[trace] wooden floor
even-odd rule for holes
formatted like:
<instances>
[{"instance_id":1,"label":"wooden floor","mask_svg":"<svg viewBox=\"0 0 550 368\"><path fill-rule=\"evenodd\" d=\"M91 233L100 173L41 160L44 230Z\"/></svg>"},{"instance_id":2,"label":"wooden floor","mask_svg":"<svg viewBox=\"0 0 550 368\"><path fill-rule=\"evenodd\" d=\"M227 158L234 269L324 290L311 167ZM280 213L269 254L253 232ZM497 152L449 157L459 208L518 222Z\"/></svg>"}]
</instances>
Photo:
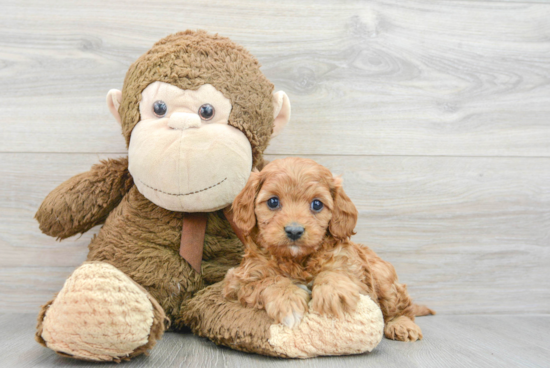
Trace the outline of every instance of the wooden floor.
<instances>
[{"instance_id":1,"label":"wooden floor","mask_svg":"<svg viewBox=\"0 0 550 368\"><path fill-rule=\"evenodd\" d=\"M27 314L0 314L0 330L3 336L0 342L0 367L20 368L43 367L175 367L190 368L219 367L228 368L255 367L310 367L318 368L357 367L383 368L500 367L548 367L550 363L550 315L514 316L509 315L493 316L472 315L468 316L436 316L419 318L418 323L422 329L425 337L421 342L405 343L383 339L379 346L370 354L342 357L328 357L303 360L285 360L244 353L217 346L205 339L188 334L167 333L152 351L149 357L139 357L128 363L118 364L101 364L78 361L57 356L54 352L33 343L34 327L34 316Z\"/></svg>"},{"instance_id":2,"label":"wooden floor","mask_svg":"<svg viewBox=\"0 0 550 368\"><path fill-rule=\"evenodd\" d=\"M137 359L135 365L162 364L178 366L224 365L287 365L452 366L550 366L548 331L550 311L550 39L550 1L407 0L336 1L294 0L264 1L232 0L180 1L120 0L74 1L0 0L0 297L0 327L0 367L65 365L70 364L32 342L32 328L38 308L62 287L64 280L86 258L87 246L97 227L85 235L59 242L40 233L33 216L44 197L59 184L104 158L127 155L124 141L104 102L108 89L121 87L128 66L157 40L176 31L200 28L226 35L247 48L259 59L268 78L291 98L292 122L268 147L268 159L295 155L313 158L343 176L345 189L360 211L355 241L367 244L393 265L415 299L439 311L437 317L420 319L427 339L417 344L384 343L370 356L286 362L251 356L216 347L196 337L169 334L149 358Z\"/></svg>"}]
</instances>

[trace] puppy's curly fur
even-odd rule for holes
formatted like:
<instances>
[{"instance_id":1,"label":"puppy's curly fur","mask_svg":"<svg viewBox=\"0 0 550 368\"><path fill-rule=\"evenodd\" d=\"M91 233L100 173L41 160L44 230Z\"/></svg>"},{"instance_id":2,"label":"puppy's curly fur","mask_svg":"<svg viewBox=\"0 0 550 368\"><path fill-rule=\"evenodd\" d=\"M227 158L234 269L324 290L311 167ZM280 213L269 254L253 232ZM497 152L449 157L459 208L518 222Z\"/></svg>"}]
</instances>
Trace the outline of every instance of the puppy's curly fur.
<instances>
[{"instance_id":1,"label":"puppy's curly fur","mask_svg":"<svg viewBox=\"0 0 550 368\"><path fill-rule=\"evenodd\" d=\"M405 341L414 341L422 338L421 330L414 322L414 316L436 314L430 308L413 304L405 285L399 283L394 267L380 258L368 247L350 242L357 220L357 210L342 188L342 179L334 177L328 169L309 159L288 158L273 161L260 172L253 172L246 186L233 202L233 217L237 226L241 228L246 238L244 259L239 267L232 269L227 273L224 291L225 298L238 300L245 306L266 310L267 314L277 322L293 327L299 324L311 301L311 309L320 314L340 317L355 310L361 294L368 295L381 306L385 322L385 334L387 338ZM304 230L298 238L288 231L293 228ZM318 202L313 206L315 199L322 203L321 210Z\"/></svg>"}]
</instances>

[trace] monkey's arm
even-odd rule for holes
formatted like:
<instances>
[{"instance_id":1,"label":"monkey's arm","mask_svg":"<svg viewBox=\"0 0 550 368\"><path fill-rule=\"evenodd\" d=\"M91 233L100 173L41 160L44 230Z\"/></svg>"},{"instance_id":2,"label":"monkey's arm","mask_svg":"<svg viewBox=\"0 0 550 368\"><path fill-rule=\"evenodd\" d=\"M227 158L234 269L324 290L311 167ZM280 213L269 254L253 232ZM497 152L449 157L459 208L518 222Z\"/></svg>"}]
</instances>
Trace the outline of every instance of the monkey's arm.
<instances>
[{"instance_id":1,"label":"monkey's arm","mask_svg":"<svg viewBox=\"0 0 550 368\"><path fill-rule=\"evenodd\" d=\"M63 239L79 233L83 233L95 226L104 222L108 215L120 202L133 185L133 180L128 170L128 158L104 160L93 166L90 171L77 175L61 184L49 194L42 203L35 216L39 223L40 230L48 235Z\"/></svg>"}]
</instances>

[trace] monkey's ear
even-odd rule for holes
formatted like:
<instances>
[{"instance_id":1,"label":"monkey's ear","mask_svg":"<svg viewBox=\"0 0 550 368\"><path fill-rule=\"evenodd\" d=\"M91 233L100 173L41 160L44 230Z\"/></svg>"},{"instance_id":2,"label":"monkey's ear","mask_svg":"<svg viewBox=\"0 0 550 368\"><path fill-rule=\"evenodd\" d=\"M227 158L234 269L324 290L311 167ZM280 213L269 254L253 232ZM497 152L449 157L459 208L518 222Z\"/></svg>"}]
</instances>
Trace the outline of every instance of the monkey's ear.
<instances>
[{"instance_id":1,"label":"monkey's ear","mask_svg":"<svg viewBox=\"0 0 550 368\"><path fill-rule=\"evenodd\" d=\"M120 106L122 98L122 93L120 90L112 89L108 92L107 97L107 104L110 111L120 125L122 125L122 121L119 113L118 110Z\"/></svg>"},{"instance_id":2,"label":"monkey's ear","mask_svg":"<svg viewBox=\"0 0 550 368\"><path fill-rule=\"evenodd\" d=\"M274 93L273 97L274 111L274 123L273 132L271 137L273 138L279 134L290 120L291 110L290 102L288 97L285 92L281 91Z\"/></svg>"}]
</instances>

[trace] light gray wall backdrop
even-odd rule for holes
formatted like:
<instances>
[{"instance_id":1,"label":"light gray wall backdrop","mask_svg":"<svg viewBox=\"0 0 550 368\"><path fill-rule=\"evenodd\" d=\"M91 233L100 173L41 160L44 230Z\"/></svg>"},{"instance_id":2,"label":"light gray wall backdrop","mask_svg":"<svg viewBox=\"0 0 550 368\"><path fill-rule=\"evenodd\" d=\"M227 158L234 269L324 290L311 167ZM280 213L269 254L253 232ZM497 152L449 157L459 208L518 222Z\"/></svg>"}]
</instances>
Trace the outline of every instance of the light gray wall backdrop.
<instances>
[{"instance_id":1,"label":"light gray wall backdrop","mask_svg":"<svg viewBox=\"0 0 550 368\"><path fill-rule=\"evenodd\" d=\"M61 242L41 234L33 216L43 198L61 182L85 170L102 158L125 156L126 150L119 128L106 107L105 96L110 88L121 88L127 67L157 40L175 31L200 28L225 35L248 48L262 63L264 72L279 89L288 92L293 108L290 126L270 144L268 158L299 156L314 158L345 178L344 187L361 212L355 240L369 246L392 263L416 300L444 314L550 313L550 4L527 1L401 1L391 0L326 2L310 0L250 1L99 1L89 2L0 1L0 312L33 312L59 290L68 274L85 259L88 241L96 231Z\"/></svg>"}]
</instances>

